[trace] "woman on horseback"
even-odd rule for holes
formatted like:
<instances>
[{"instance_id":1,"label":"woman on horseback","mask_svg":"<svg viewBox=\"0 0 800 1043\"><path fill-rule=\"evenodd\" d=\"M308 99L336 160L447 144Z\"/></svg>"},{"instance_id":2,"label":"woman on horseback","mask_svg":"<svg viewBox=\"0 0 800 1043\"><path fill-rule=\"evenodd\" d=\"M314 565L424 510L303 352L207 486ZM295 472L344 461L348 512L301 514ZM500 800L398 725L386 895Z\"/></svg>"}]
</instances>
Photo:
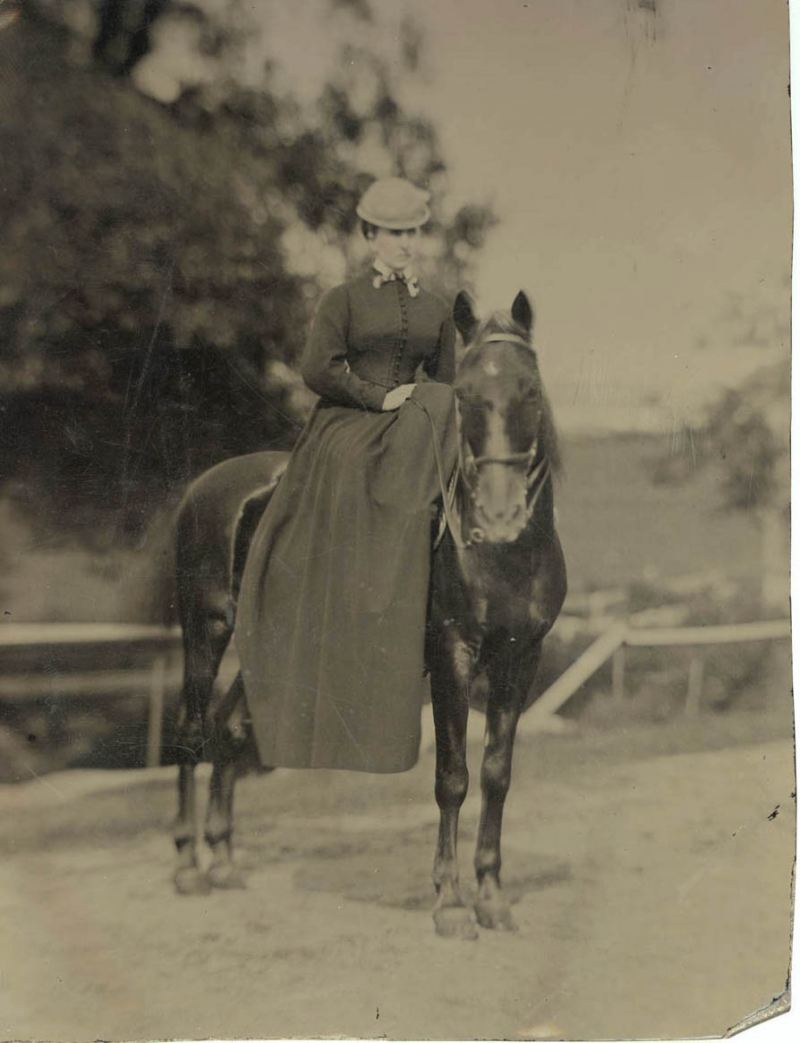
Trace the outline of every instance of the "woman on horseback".
<instances>
[{"instance_id":1,"label":"woman on horseback","mask_svg":"<svg viewBox=\"0 0 800 1043\"><path fill-rule=\"evenodd\" d=\"M440 495L439 467L449 476L457 456L453 391L455 330L446 303L420 286L413 265L420 230L429 218L427 194L401 178L376 180L356 208L373 255L371 268L322 296L301 362L305 383L320 396L253 539L242 578L235 635L250 716L261 763L271 766L339 768L379 772L403 771L414 765L418 756L431 547L431 508Z\"/></svg>"}]
</instances>

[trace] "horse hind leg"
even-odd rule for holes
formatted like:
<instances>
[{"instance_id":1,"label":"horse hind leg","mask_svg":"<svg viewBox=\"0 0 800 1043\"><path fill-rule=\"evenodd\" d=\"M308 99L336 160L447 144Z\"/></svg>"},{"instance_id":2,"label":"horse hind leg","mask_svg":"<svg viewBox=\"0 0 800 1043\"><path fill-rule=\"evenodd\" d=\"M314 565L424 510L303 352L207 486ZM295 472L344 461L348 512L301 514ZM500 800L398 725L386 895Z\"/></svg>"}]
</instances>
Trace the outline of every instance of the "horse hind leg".
<instances>
[{"instance_id":1,"label":"horse hind leg","mask_svg":"<svg viewBox=\"0 0 800 1043\"><path fill-rule=\"evenodd\" d=\"M184 624L184 679L181 703L181 712L175 749L179 769L178 784L178 812L173 831L178 857L174 879L176 890L181 894L207 893L208 881L200 871L197 858L197 824L195 782L195 765L206 757L209 739L206 718L215 679L232 631L231 623L225 617L210 615L202 620L187 620Z\"/></svg>"},{"instance_id":2,"label":"horse hind leg","mask_svg":"<svg viewBox=\"0 0 800 1043\"><path fill-rule=\"evenodd\" d=\"M179 763L186 759L196 763L204 759L208 740L207 716L215 681L224 655L232 636L234 619L232 603L228 604L226 598L226 605L211 607L200 607L187 616L183 623L184 675L181 705L183 711L179 728L178 749Z\"/></svg>"},{"instance_id":3,"label":"horse hind leg","mask_svg":"<svg viewBox=\"0 0 800 1043\"><path fill-rule=\"evenodd\" d=\"M245 886L244 878L233 860L233 803L236 780L255 759L252 732L246 719L246 706L241 673L237 676L215 715L214 759L205 829L205 839L211 850L212 859L208 871L208 880L211 886L226 889L241 888Z\"/></svg>"},{"instance_id":4,"label":"horse hind leg","mask_svg":"<svg viewBox=\"0 0 800 1043\"><path fill-rule=\"evenodd\" d=\"M178 815L173 830L173 836L177 851L177 863L174 876L174 882L177 893L184 895L204 894L209 891L209 883L199 868L197 858L196 788L194 775L195 763L187 761L179 765L178 791L179 795Z\"/></svg>"}]
</instances>

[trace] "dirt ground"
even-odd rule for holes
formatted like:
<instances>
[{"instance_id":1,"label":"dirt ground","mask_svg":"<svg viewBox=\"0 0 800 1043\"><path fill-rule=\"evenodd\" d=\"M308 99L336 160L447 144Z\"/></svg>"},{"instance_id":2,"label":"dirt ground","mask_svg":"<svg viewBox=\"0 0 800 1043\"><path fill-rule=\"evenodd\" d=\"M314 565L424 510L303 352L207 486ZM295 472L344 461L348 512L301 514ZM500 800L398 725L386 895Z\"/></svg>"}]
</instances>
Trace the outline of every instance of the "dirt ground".
<instances>
[{"instance_id":1,"label":"dirt ground","mask_svg":"<svg viewBox=\"0 0 800 1043\"><path fill-rule=\"evenodd\" d=\"M411 1038L645 1038L719 1035L784 992L787 977L795 812L792 744L788 740L741 738L732 746L701 721L690 736L665 725L604 735L520 737L505 825L504 876L519 930L511 935L482 931L477 942L439 939L432 932L430 871L436 822L430 749L410 774L384 777L284 771L244 780L239 791L239 858L248 873L248 890L178 898L171 889L172 851L165 829L173 812L173 772L63 773L0 790L0 841L6 853L0 871L0 1039L70 1040L325 1036ZM468 884L478 803L472 792L463 814L462 876ZM472 739L470 754L476 767L480 741Z\"/></svg>"}]
</instances>

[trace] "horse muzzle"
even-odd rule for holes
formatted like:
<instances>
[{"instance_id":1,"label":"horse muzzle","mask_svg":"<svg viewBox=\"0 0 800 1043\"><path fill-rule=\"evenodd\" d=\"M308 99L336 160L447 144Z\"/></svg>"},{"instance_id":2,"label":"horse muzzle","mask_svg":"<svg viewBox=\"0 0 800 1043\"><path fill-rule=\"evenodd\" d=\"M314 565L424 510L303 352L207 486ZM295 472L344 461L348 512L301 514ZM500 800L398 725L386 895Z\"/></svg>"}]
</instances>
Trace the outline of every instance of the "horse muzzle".
<instances>
[{"instance_id":1,"label":"horse muzzle","mask_svg":"<svg viewBox=\"0 0 800 1043\"><path fill-rule=\"evenodd\" d=\"M491 504L476 498L474 517L474 524L470 529L470 538L473 543L489 543L494 544L511 543L517 540L525 529L528 518L524 494L510 502L506 501L493 508Z\"/></svg>"}]
</instances>

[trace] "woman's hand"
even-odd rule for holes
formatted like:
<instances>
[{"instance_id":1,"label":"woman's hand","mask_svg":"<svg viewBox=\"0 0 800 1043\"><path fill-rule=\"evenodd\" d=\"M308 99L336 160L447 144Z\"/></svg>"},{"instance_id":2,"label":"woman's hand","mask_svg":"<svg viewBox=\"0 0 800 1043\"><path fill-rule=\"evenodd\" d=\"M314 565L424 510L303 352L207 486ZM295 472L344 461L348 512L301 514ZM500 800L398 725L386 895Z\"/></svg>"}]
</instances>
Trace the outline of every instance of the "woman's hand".
<instances>
[{"instance_id":1,"label":"woman's hand","mask_svg":"<svg viewBox=\"0 0 800 1043\"><path fill-rule=\"evenodd\" d=\"M403 384L388 392L384 398L382 407L382 411L392 411L397 409L411 396L417 384Z\"/></svg>"}]
</instances>

